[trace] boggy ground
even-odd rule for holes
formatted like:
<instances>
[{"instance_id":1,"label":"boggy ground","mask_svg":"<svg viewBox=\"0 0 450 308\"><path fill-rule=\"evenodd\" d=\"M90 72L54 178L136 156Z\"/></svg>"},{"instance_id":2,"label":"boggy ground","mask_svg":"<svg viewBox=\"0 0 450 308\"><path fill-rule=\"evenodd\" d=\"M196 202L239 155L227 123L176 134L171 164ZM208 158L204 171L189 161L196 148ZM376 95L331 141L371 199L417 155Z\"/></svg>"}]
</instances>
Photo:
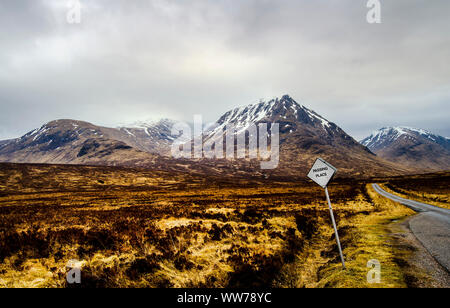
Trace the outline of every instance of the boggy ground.
<instances>
[{"instance_id":1,"label":"boggy ground","mask_svg":"<svg viewBox=\"0 0 450 308\"><path fill-rule=\"evenodd\" d=\"M105 167L0 164L0 287L70 287L65 278L69 260L79 260L82 274L81 287L387 287L401 287L414 286L414 281L428 279L419 269L412 271L409 262L413 249L398 242L390 236L389 225L394 221L411 215L412 211L377 195L365 181L338 180L329 187L348 268L342 271L324 193L320 187L307 182L275 182L250 179L235 179L221 180L134 169ZM382 283L375 285L367 283L367 261L371 259L378 259L382 265Z\"/></svg>"}]
</instances>

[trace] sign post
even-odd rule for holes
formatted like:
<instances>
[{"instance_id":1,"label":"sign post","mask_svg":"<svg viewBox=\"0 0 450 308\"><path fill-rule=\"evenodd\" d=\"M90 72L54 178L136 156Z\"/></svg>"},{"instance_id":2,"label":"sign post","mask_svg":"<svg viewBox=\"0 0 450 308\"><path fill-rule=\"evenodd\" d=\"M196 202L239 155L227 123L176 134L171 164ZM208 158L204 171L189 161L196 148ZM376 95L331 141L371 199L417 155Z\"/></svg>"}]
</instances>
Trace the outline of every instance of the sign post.
<instances>
[{"instance_id":1,"label":"sign post","mask_svg":"<svg viewBox=\"0 0 450 308\"><path fill-rule=\"evenodd\" d=\"M324 160L320 158L318 158L309 172L308 177L320 186L324 188L329 208L332 222L334 228L336 240L340 255L343 267L345 270L345 263L342 251L338 233L336 224L331 203L327 186L337 171L337 169L330 164Z\"/></svg>"}]
</instances>

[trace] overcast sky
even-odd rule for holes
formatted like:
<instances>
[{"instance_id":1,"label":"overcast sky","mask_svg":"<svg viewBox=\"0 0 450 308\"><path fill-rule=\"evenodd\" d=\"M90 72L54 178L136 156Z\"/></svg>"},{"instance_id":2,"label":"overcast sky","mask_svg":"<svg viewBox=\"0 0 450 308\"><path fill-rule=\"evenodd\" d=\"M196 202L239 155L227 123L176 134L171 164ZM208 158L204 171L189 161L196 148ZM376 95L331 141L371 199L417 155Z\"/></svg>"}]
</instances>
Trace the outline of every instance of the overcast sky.
<instances>
[{"instance_id":1,"label":"overcast sky","mask_svg":"<svg viewBox=\"0 0 450 308\"><path fill-rule=\"evenodd\" d=\"M226 0L82 0L81 24L69 24L66 19L68 0L16 0L0 2L0 139L17 137L51 120L62 118L71 118L109 126L141 120L165 117L192 122L193 114L202 114L206 121L213 121L229 109L267 98L289 94L300 103L312 109L340 126L358 140L383 126L404 125L427 129L445 136L450 136L450 0L382 0L382 24L367 24L367 0Z\"/></svg>"}]
</instances>

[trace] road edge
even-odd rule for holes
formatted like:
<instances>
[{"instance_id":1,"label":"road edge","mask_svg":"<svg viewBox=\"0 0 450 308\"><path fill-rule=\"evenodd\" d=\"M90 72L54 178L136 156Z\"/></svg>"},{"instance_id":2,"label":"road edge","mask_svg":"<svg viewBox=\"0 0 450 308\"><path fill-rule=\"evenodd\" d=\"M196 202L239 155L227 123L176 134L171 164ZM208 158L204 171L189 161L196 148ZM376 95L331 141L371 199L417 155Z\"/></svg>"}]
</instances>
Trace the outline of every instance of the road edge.
<instances>
[{"instance_id":1,"label":"road edge","mask_svg":"<svg viewBox=\"0 0 450 308\"><path fill-rule=\"evenodd\" d=\"M411 255L408 259L407 264L403 264L402 268L409 288L450 288L450 274L446 268L436 259L416 236L412 231L410 227L410 221L418 217L420 213L417 214L407 217L399 221L391 223L388 227L392 233L391 235L396 246L402 249L411 250ZM424 273L427 279L420 281L419 280Z\"/></svg>"}]
</instances>

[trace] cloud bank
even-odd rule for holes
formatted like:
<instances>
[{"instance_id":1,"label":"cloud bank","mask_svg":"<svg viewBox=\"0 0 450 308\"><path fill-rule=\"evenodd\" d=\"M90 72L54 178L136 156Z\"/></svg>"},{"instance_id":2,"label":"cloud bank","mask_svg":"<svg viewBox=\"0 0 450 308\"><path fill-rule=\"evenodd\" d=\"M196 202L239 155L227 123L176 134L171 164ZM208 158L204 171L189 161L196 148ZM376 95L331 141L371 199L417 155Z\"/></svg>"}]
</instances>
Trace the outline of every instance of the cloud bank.
<instances>
[{"instance_id":1,"label":"cloud bank","mask_svg":"<svg viewBox=\"0 0 450 308\"><path fill-rule=\"evenodd\" d=\"M180 1L176 0L81 0L81 24L68 24L66 18L68 0L16 0L1 2L0 7L0 115L0 139L16 137L53 119L72 118L108 126L140 120L167 117L191 122L194 114L202 114L206 120L213 121L226 111L237 106L288 93L300 103L313 109L359 139L382 126L403 125L427 129L449 137L450 68L447 64L450 52L449 20L450 2L446 0L427 1L409 0L382 1L382 24L366 23L366 0L315 1L283 0L201 0Z\"/></svg>"}]
</instances>

